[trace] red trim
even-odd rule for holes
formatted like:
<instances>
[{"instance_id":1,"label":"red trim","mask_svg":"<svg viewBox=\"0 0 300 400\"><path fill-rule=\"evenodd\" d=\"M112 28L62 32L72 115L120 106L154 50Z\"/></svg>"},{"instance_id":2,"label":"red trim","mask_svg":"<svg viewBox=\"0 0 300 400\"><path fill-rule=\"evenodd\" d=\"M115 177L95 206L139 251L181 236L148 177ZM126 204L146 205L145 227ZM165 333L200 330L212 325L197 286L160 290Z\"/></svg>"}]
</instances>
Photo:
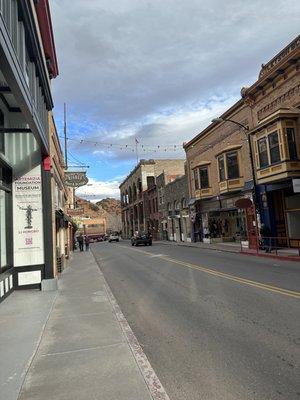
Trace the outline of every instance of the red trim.
<instances>
[{"instance_id":1,"label":"red trim","mask_svg":"<svg viewBox=\"0 0 300 400\"><path fill-rule=\"evenodd\" d=\"M42 39L44 51L46 57L48 70L51 78L55 78L58 74L58 66L55 47L53 31L52 26L50 9L48 0L39 0L35 5L38 21Z\"/></svg>"},{"instance_id":2,"label":"red trim","mask_svg":"<svg viewBox=\"0 0 300 400\"><path fill-rule=\"evenodd\" d=\"M47 156L43 157L43 167L44 171L51 171L51 167L52 167L51 163L51 159L50 156Z\"/></svg>"},{"instance_id":3,"label":"red trim","mask_svg":"<svg viewBox=\"0 0 300 400\"><path fill-rule=\"evenodd\" d=\"M248 255L246 256L250 255L260 257L276 259L288 261L300 261L300 256L283 256L272 254L265 254L253 252L246 251L242 251L238 254Z\"/></svg>"}]
</instances>

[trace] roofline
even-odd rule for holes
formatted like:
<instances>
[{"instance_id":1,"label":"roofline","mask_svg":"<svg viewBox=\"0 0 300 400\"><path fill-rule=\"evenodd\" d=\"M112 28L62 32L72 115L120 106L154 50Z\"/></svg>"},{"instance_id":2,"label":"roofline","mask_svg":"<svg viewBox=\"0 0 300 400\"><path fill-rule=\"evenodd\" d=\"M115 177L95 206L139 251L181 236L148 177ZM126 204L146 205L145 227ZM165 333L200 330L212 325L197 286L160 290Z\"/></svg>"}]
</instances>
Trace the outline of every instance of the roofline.
<instances>
[{"instance_id":1,"label":"roofline","mask_svg":"<svg viewBox=\"0 0 300 400\"><path fill-rule=\"evenodd\" d=\"M157 163L155 162L164 161L171 161L178 160L185 161L185 159L183 158L176 158L172 159L148 159L150 160L145 159L141 159L137 165L135 167L126 177L121 183L119 186L119 189L122 189L121 188L126 181L143 165L154 165Z\"/></svg>"},{"instance_id":2,"label":"roofline","mask_svg":"<svg viewBox=\"0 0 300 400\"><path fill-rule=\"evenodd\" d=\"M288 62L288 60L292 59L293 55L300 51L300 35L299 35L293 40L271 59L267 64L263 65L259 74L258 80L255 81L250 87L245 90L245 97L248 95L253 94L256 90L260 88L261 84L271 75L275 72L280 70L280 66L281 67Z\"/></svg>"},{"instance_id":3,"label":"roofline","mask_svg":"<svg viewBox=\"0 0 300 400\"><path fill-rule=\"evenodd\" d=\"M190 146L200 139L201 137L207 133L213 128L220 124L220 122L212 122L212 123L199 133L192 139L188 142L183 145L183 147L185 150ZM240 99L221 115L220 118L226 118L235 111L243 106L245 106L244 101L244 99Z\"/></svg>"}]
</instances>

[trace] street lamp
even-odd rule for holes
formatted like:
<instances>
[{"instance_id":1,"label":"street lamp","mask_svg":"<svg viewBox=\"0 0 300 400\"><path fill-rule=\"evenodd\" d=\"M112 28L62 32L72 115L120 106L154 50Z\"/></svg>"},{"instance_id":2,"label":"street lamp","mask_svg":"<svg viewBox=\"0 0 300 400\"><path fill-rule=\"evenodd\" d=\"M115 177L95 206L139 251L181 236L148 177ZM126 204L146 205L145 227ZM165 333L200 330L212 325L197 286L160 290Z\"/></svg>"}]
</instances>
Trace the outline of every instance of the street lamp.
<instances>
[{"instance_id":1,"label":"street lamp","mask_svg":"<svg viewBox=\"0 0 300 400\"><path fill-rule=\"evenodd\" d=\"M214 118L211 122L215 123L226 122L230 122L237 125L243 129L246 135L248 144L249 156L251 164L251 168L253 184L254 188L254 199L255 209L256 207L256 195L255 197L256 191L256 178L254 168L254 164L252 148L250 139L249 138L249 127L238 122L230 119L226 119L221 117L217 118Z\"/></svg>"},{"instance_id":2,"label":"street lamp","mask_svg":"<svg viewBox=\"0 0 300 400\"><path fill-rule=\"evenodd\" d=\"M256 177L254 169L253 151L252 150L251 141L249 137L249 127L246 125L244 125L239 122L233 120L220 117L216 118L214 118L211 122L215 123L226 122L230 122L242 128L247 138L249 155L251 166L252 177L253 183L253 189L252 196L253 194L254 214L255 212L256 236L258 237L257 215L257 211L256 190Z\"/></svg>"}]
</instances>

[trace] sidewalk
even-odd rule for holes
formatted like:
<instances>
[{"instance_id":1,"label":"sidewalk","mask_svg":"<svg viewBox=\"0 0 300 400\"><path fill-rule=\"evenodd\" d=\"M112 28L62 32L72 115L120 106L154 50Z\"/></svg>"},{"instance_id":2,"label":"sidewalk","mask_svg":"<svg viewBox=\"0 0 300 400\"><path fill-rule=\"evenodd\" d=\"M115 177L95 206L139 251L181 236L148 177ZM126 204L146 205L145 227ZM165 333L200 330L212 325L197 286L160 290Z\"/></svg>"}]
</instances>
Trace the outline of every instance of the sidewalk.
<instances>
[{"instance_id":1,"label":"sidewalk","mask_svg":"<svg viewBox=\"0 0 300 400\"><path fill-rule=\"evenodd\" d=\"M46 311L42 314L44 322L35 327L35 340L27 350L27 343L20 340L17 346L24 351L22 374L18 370L19 377L15 386L19 386L24 381L18 398L16 390L5 396L2 388L5 383L1 377L0 400L7 400L93 400L149 400L153 399L169 400L167 396L119 308L91 252L75 253L69 267L64 271L59 282L59 289L57 293L48 293L48 320ZM11 309L10 303L14 303L16 297L20 299L20 312L22 313L22 298L31 295L37 305L44 298L45 292L15 292L2 304ZM11 336L7 333L1 336L3 349L9 344ZM20 316L18 336L23 337L23 326L27 324ZM1 359L1 369L5 369L4 357ZM30 365L24 377L28 361ZM24 303L24 312L28 309ZM0 319L3 311L0 307Z\"/></svg>"},{"instance_id":2,"label":"sidewalk","mask_svg":"<svg viewBox=\"0 0 300 400\"><path fill-rule=\"evenodd\" d=\"M295 248L283 248L273 249L271 253L267 253L262 249L257 250L255 249L241 248L241 244L237 242L233 242L213 243L210 244L201 242L185 242L163 241L155 241L156 243L164 245L174 245L188 247L219 251L233 253L240 253L240 254L257 256L261 257L276 258L293 261L300 261L299 249Z\"/></svg>"},{"instance_id":3,"label":"sidewalk","mask_svg":"<svg viewBox=\"0 0 300 400\"><path fill-rule=\"evenodd\" d=\"M168 244L187 247L202 248L200 249L216 250L234 253L240 253L241 249L241 247L240 243L236 243L230 242L226 243L214 243L210 244L201 242L184 242L164 241L158 241L160 240L154 242L160 244Z\"/></svg>"}]
</instances>

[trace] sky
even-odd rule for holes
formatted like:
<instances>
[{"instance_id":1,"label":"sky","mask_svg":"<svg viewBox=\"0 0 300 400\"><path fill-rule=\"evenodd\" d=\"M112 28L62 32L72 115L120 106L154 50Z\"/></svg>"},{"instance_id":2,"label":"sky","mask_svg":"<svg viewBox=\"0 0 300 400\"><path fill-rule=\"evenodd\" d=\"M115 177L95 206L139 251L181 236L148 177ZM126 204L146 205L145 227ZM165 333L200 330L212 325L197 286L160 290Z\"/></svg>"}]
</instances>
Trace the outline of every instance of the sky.
<instances>
[{"instance_id":1,"label":"sky","mask_svg":"<svg viewBox=\"0 0 300 400\"><path fill-rule=\"evenodd\" d=\"M299 34L300 0L103 0L50 0L52 19L60 75L52 83L55 108L54 113L59 136L63 137L63 103L67 103L68 160L70 166L88 165L89 184L77 190L77 194L92 201L107 197L119 197L119 185L141 158L184 158L183 144L209 125L211 119L220 115L240 98L240 88L249 86L257 80L261 64L266 63Z\"/></svg>"}]
</instances>

